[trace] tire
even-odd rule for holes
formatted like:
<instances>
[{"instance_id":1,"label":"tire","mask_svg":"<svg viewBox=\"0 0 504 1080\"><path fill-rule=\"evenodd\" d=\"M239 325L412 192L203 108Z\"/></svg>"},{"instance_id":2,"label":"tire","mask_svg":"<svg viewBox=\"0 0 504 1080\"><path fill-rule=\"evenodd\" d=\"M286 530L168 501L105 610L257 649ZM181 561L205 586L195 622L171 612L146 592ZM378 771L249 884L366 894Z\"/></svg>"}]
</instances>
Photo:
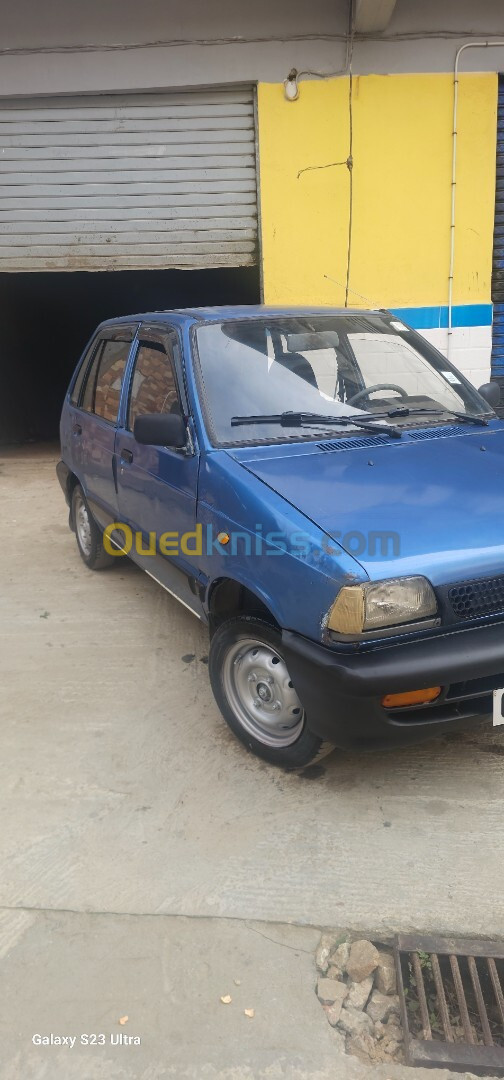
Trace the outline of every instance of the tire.
<instances>
[{"instance_id":1,"label":"tire","mask_svg":"<svg viewBox=\"0 0 504 1080\"><path fill-rule=\"evenodd\" d=\"M101 570L114 565L115 558L104 550L102 534L91 513L81 486L77 484L73 489L71 503L71 518L76 536L78 550L85 565L91 570Z\"/></svg>"},{"instance_id":2,"label":"tire","mask_svg":"<svg viewBox=\"0 0 504 1080\"><path fill-rule=\"evenodd\" d=\"M227 620L217 628L211 640L209 655L209 672L213 693L222 715L233 732L250 751L270 763L292 769L308 765L331 751L332 747L310 731L305 712L294 690L281 650L281 635L275 628L261 619L251 616L242 616Z\"/></svg>"}]
</instances>

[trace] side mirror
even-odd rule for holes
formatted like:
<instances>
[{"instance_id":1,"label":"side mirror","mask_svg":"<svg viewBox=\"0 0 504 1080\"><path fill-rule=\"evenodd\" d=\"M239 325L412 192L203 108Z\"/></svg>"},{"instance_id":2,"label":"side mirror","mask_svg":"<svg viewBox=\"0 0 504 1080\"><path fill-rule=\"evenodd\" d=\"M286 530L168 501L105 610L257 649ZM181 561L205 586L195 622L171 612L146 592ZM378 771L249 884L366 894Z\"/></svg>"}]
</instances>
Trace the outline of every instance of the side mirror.
<instances>
[{"instance_id":1,"label":"side mirror","mask_svg":"<svg viewBox=\"0 0 504 1080\"><path fill-rule=\"evenodd\" d=\"M478 392L491 407L495 410L500 404L500 399L501 393L500 386L496 381L491 381L484 384L478 388Z\"/></svg>"},{"instance_id":2,"label":"side mirror","mask_svg":"<svg viewBox=\"0 0 504 1080\"><path fill-rule=\"evenodd\" d=\"M137 417L134 423L134 436L137 442L144 445L161 446L166 446L177 449L183 449L186 444L186 428L184 418L178 413L168 413L166 414L147 414Z\"/></svg>"}]
</instances>

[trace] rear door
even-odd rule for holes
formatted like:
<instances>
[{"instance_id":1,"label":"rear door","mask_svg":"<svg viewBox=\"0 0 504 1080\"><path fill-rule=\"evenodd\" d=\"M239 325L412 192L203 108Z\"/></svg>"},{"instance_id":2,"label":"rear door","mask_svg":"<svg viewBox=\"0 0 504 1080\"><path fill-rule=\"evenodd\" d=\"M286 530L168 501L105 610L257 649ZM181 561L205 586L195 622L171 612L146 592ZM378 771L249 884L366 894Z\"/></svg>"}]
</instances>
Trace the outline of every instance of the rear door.
<instances>
[{"instance_id":1,"label":"rear door","mask_svg":"<svg viewBox=\"0 0 504 1080\"><path fill-rule=\"evenodd\" d=\"M100 339L96 334L84 354L65 400L61 416L60 431L61 454L63 462L80 478L82 473L82 417L80 413L80 406L83 394L86 376L98 348Z\"/></svg>"},{"instance_id":2,"label":"rear door","mask_svg":"<svg viewBox=\"0 0 504 1080\"><path fill-rule=\"evenodd\" d=\"M73 438L81 465L79 478L82 483L93 514L103 528L117 519L118 510L117 493L117 462L115 454L115 444L122 387L132 343L137 329L135 325L108 328L101 335L81 394L80 405L73 418Z\"/></svg>"},{"instance_id":3,"label":"rear door","mask_svg":"<svg viewBox=\"0 0 504 1080\"><path fill-rule=\"evenodd\" d=\"M201 606L196 594L200 571L202 540L200 530L196 530L196 509L199 457L192 435L188 432L187 446L182 450L142 445L136 442L133 432L135 419L141 415L180 412L188 419L188 407L183 381L180 343L176 330L169 327L142 326L135 345L136 353L132 367L123 424L117 432L118 492L119 520L129 525L135 535L131 555L141 566L195 613L201 615Z\"/></svg>"}]
</instances>

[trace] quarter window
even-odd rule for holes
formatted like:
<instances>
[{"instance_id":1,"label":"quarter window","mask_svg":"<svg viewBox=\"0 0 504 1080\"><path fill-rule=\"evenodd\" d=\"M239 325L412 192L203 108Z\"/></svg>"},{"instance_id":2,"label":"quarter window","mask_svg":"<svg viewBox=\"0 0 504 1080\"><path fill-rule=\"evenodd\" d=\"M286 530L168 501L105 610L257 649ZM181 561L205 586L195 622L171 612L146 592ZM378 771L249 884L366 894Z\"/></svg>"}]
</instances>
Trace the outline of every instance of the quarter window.
<instances>
[{"instance_id":1,"label":"quarter window","mask_svg":"<svg viewBox=\"0 0 504 1080\"><path fill-rule=\"evenodd\" d=\"M140 344L137 354L131 388L128 422L129 429L133 430L135 419L141 415L177 412L181 412L171 348L169 344L170 356L161 342L145 341Z\"/></svg>"},{"instance_id":2,"label":"quarter window","mask_svg":"<svg viewBox=\"0 0 504 1080\"><path fill-rule=\"evenodd\" d=\"M89 364L91 358L96 349L97 343L95 339L83 358L71 393L70 400L72 404L78 406L82 387Z\"/></svg>"}]
</instances>

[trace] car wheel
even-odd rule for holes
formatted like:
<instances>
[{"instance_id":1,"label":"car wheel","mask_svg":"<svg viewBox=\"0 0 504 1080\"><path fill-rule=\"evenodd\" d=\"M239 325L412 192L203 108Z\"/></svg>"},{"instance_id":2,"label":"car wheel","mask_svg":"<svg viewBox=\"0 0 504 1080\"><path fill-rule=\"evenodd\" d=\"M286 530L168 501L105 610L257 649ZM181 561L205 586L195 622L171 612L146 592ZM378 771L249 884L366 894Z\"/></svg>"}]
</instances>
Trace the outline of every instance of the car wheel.
<instances>
[{"instance_id":1,"label":"car wheel","mask_svg":"<svg viewBox=\"0 0 504 1080\"><path fill-rule=\"evenodd\" d=\"M114 564L114 557L104 550L102 534L90 512L84 493L80 485L76 485L72 494L71 510L72 520L76 535L78 549L82 559L88 568L92 570L101 570Z\"/></svg>"},{"instance_id":2,"label":"car wheel","mask_svg":"<svg viewBox=\"0 0 504 1080\"><path fill-rule=\"evenodd\" d=\"M228 725L247 748L268 762L290 768L306 766L332 750L332 745L325 743L309 730L306 714L293 686L281 649L281 636L274 627L255 617L243 616L227 620L217 628L211 640L209 658L209 673L215 699Z\"/></svg>"}]
</instances>

